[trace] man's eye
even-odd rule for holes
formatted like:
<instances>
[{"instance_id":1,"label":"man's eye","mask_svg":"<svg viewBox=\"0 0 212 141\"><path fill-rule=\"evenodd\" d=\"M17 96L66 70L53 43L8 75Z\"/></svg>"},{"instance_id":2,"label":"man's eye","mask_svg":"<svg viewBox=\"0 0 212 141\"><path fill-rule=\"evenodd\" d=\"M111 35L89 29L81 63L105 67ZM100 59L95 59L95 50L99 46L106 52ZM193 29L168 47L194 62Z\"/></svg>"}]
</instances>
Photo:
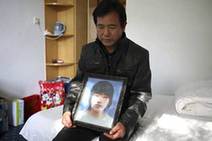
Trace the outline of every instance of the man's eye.
<instances>
[{"instance_id":1,"label":"man's eye","mask_svg":"<svg viewBox=\"0 0 212 141\"><path fill-rule=\"evenodd\" d=\"M97 25L97 28L100 29L104 29L105 26L103 25Z\"/></svg>"},{"instance_id":2,"label":"man's eye","mask_svg":"<svg viewBox=\"0 0 212 141\"><path fill-rule=\"evenodd\" d=\"M107 27L110 29L116 29L116 26L115 25L111 25Z\"/></svg>"},{"instance_id":3,"label":"man's eye","mask_svg":"<svg viewBox=\"0 0 212 141\"><path fill-rule=\"evenodd\" d=\"M103 28L108 27L106 28L112 30L117 28L117 26L115 25L106 25L108 26L104 25L97 25L97 28L100 29L105 29Z\"/></svg>"}]
</instances>

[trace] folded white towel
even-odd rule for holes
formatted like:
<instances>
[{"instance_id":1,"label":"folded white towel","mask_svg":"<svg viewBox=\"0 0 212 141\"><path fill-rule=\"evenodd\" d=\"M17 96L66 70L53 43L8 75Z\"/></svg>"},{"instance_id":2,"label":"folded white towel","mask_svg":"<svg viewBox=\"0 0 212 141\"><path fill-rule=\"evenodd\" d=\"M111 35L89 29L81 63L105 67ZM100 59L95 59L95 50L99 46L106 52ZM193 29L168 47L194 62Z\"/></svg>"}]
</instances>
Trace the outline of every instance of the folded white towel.
<instances>
[{"instance_id":1,"label":"folded white towel","mask_svg":"<svg viewBox=\"0 0 212 141\"><path fill-rule=\"evenodd\" d=\"M212 98L206 97L182 97L177 100L176 100L175 104L176 110L179 114L185 114L190 115L197 116L212 117Z\"/></svg>"},{"instance_id":2,"label":"folded white towel","mask_svg":"<svg viewBox=\"0 0 212 141\"><path fill-rule=\"evenodd\" d=\"M175 106L176 110L179 114L183 114L195 116L210 117L212 117L212 81L200 81L202 82L191 83L193 84L186 85L178 89L175 94Z\"/></svg>"}]
</instances>

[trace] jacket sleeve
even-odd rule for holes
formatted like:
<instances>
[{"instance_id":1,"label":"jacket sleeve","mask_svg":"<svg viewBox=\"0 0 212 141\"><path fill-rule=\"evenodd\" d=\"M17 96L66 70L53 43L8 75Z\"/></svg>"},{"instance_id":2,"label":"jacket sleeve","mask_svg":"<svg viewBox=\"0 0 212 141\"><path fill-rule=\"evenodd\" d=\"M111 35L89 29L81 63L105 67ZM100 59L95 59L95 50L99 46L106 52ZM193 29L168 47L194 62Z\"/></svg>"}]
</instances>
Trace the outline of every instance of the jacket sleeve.
<instances>
[{"instance_id":1,"label":"jacket sleeve","mask_svg":"<svg viewBox=\"0 0 212 141\"><path fill-rule=\"evenodd\" d=\"M147 108L146 104L151 98L152 97L151 92L151 72L149 64L149 54L148 51L142 60L138 64L136 73L134 78L133 83L130 89L127 93L128 96L129 94L129 100L127 103L127 108L123 113L120 118L120 122L126 127L126 137L129 138L133 131L136 126L137 122L139 117L143 117L144 114Z\"/></svg>"},{"instance_id":2,"label":"jacket sleeve","mask_svg":"<svg viewBox=\"0 0 212 141\"><path fill-rule=\"evenodd\" d=\"M82 88L82 83L77 81L73 81L72 83L71 81L71 87L68 94L67 95L65 99L63 110L63 113L67 111L73 112L72 111L73 108L79 93L81 88Z\"/></svg>"},{"instance_id":3,"label":"jacket sleeve","mask_svg":"<svg viewBox=\"0 0 212 141\"><path fill-rule=\"evenodd\" d=\"M81 55L80 58L78 65L77 74L72 80L71 83L71 87L68 94L67 95L65 99L63 110L63 113L67 111L73 112L72 111L72 110L74 106L76 100L79 92L82 87L82 81L84 76L84 72L83 72L85 65L84 66L85 62L85 58L84 60L86 53L85 47L86 49L85 45L82 49Z\"/></svg>"}]
</instances>

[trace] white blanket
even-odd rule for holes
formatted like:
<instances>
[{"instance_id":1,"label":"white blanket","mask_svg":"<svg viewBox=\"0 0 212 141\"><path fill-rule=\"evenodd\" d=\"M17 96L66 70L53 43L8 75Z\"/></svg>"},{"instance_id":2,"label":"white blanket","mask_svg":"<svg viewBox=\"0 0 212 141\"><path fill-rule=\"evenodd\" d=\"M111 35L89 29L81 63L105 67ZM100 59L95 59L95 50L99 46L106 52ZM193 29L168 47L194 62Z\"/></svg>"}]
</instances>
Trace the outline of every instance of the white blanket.
<instances>
[{"instance_id":1,"label":"white blanket","mask_svg":"<svg viewBox=\"0 0 212 141\"><path fill-rule=\"evenodd\" d=\"M138 129L141 130L137 132L137 137L134 141L212 141L212 122L208 122L195 119L186 118L171 114L164 114L161 116L156 118L152 121L151 121L149 125L144 127L145 128Z\"/></svg>"},{"instance_id":2,"label":"white blanket","mask_svg":"<svg viewBox=\"0 0 212 141\"><path fill-rule=\"evenodd\" d=\"M175 108L175 98L174 96L154 95L153 96L153 97L148 104L148 109L140 123L141 126L140 126L138 130L135 134L134 137L135 137L133 141L212 141L212 119L208 120L202 118L189 116L182 116L176 113Z\"/></svg>"},{"instance_id":3,"label":"white blanket","mask_svg":"<svg viewBox=\"0 0 212 141\"><path fill-rule=\"evenodd\" d=\"M175 94L175 104L176 110L179 114L183 114L187 115L204 117L209 118L211 118L212 116L212 81L203 81L201 82L193 83L180 88L180 89L177 90Z\"/></svg>"},{"instance_id":4,"label":"white blanket","mask_svg":"<svg viewBox=\"0 0 212 141\"><path fill-rule=\"evenodd\" d=\"M147 111L144 116L140 121L140 126L133 136L130 141L212 141L212 122L204 120L189 118L185 118L176 113L175 108L174 100L174 96L154 95L148 104ZM56 107L51 109L39 112L31 116L27 121L22 129L20 133L23 137L29 141L51 141L55 137L62 127L61 121L62 107L61 105L60 107Z\"/></svg>"}]
</instances>

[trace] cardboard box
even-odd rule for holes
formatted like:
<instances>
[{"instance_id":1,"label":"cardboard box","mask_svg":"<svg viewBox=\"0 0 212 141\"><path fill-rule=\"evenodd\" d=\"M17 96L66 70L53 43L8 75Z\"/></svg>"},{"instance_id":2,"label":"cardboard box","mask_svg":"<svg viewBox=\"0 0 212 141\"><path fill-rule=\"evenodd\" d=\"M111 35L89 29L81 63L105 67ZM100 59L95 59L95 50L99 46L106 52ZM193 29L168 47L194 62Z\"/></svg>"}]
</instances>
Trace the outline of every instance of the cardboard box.
<instances>
[{"instance_id":1,"label":"cardboard box","mask_svg":"<svg viewBox=\"0 0 212 141\"><path fill-rule=\"evenodd\" d=\"M25 121L32 115L37 112L41 110L41 96L37 94L34 94L23 98L24 102L24 119Z\"/></svg>"},{"instance_id":2,"label":"cardboard box","mask_svg":"<svg viewBox=\"0 0 212 141\"><path fill-rule=\"evenodd\" d=\"M20 99L15 99L17 100L14 100L10 102L9 103L9 125L16 126L20 125L24 123L24 100Z\"/></svg>"}]
</instances>

